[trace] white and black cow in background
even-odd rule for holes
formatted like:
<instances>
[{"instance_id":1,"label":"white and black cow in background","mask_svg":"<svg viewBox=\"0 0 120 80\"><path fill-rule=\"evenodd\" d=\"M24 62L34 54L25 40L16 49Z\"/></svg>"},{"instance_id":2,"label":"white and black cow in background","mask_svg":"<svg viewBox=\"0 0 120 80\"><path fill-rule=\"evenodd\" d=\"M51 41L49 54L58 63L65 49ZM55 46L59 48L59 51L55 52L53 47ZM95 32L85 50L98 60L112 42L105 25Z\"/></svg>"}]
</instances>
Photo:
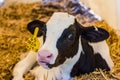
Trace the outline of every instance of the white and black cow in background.
<instances>
[{"instance_id":1,"label":"white and black cow in background","mask_svg":"<svg viewBox=\"0 0 120 80\"><path fill-rule=\"evenodd\" d=\"M95 68L99 68L107 70L111 70L114 65L112 61L109 53L109 49L107 44L106 43L105 38L106 40L109 36L109 33L103 29L94 27L93 26L89 27L84 27L78 23L74 16L70 15L66 13L61 12L57 12L55 13L54 13L47 23L42 22L38 20L35 20L29 23L27 28L33 35L35 28L35 27L39 27L40 29L37 36L39 40L43 38L43 46L38 50L38 54L34 54L34 52L30 51L27 57L18 63L15 67L13 72L13 76L14 76L13 80L22 80L23 78L23 76L33 65L37 61L39 64L40 65L35 74L39 76L36 77L37 80L44 80L44 75L46 75L48 79L46 80L72 80L74 76L78 76L81 74L88 73L92 72Z\"/></svg>"}]
</instances>

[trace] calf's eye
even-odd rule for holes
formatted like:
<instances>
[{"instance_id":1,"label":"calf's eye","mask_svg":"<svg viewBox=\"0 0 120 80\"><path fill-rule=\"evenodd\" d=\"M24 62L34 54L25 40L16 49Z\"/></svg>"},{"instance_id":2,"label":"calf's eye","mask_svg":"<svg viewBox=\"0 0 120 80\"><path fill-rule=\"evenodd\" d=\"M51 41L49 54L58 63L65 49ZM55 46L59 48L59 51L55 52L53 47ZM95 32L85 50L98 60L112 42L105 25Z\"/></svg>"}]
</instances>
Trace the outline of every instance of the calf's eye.
<instances>
[{"instance_id":1,"label":"calf's eye","mask_svg":"<svg viewBox=\"0 0 120 80\"><path fill-rule=\"evenodd\" d=\"M70 33L67 38L69 39L67 40L74 40L74 35L71 33Z\"/></svg>"}]
</instances>

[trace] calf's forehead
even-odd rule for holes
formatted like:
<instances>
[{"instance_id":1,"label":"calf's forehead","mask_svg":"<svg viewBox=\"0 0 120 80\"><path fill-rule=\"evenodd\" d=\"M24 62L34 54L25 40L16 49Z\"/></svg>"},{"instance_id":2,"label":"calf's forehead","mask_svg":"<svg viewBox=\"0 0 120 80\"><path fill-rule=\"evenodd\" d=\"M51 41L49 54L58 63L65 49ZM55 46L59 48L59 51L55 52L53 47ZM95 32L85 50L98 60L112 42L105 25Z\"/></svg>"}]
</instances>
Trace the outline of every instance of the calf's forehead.
<instances>
[{"instance_id":1,"label":"calf's forehead","mask_svg":"<svg viewBox=\"0 0 120 80\"><path fill-rule=\"evenodd\" d=\"M56 12L56 14L55 12L46 24L47 26L47 35L52 33L53 35L57 34L55 35L60 36L64 30L68 28L70 25L74 24L75 20L75 17L74 16L67 14L69 13Z\"/></svg>"}]
</instances>

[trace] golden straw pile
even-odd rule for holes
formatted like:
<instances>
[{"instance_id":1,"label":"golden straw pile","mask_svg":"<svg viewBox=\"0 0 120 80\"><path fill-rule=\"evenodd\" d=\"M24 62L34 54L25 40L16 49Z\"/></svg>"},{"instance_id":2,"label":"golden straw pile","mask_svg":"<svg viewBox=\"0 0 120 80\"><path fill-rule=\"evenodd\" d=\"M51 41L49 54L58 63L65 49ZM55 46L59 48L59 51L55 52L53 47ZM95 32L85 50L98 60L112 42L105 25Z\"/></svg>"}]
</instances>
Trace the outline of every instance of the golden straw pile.
<instances>
[{"instance_id":1,"label":"golden straw pile","mask_svg":"<svg viewBox=\"0 0 120 80\"><path fill-rule=\"evenodd\" d=\"M38 19L46 22L49 19L53 12L58 11L56 8L52 7L47 8L49 7L42 8L40 7L40 3L24 4L15 4L15 3L7 7L2 9L1 7L0 10L0 60L0 80L11 80L12 78L12 72L15 65L21 58L22 60L24 56L26 56L28 50L26 48L26 42L31 35L27 30L26 27L27 23L31 21L31 20ZM105 28L110 34L110 36L108 40L107 41L110 48L111 56L115 64L115 66L111 72L107 72L103 70L99 69L97 69L93 72L89 74L82 75L78 77L75 77L75 80L112 80L120 80L120 38L113 29L109 27L109 25L104 21L100 21L102 22L97 22L94 24L90 24L93 25ZM34 76L29 73L28 72L25 76L25 80L34 80Z\"/></svg>"}]
</instances>

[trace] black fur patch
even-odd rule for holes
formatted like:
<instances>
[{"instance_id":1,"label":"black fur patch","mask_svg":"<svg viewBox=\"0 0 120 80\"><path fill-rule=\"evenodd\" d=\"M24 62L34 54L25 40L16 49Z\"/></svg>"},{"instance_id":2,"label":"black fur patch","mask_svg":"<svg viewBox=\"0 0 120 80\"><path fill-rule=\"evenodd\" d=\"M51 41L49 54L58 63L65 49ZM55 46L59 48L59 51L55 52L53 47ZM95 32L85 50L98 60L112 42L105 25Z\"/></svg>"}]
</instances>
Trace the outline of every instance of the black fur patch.
<instances>
[{"instance_id":1,"label":"black fur patch","mask_svg":"<svg viewBox=\"0 0 120 80\"><path fill-rule=\"evenodd\" d=\"M78 76L81 74L88 73L94 70L95 66L95 63L94 60L95 62L94 58L93 49L88 43L85 39L82 38L81 41L81 43L83 50L81 53L80 57L76 64L74 66L71 72L71 77Z\"/></svg>"},{"instance_id":2,"label":"black fur patch","mask_svg":"<svg viewBox=\"0 0 120 80\"><path fill-rule=\"evenodd\" d=\"M43 42L45 42L46 36L46 32L47 30L45 22L44 22L37 20L33 20L35 21L30 21L32 22L28 23L27 28L32 34L34 34L35 28L38 27L39 29L37 36L38 37L44 36L43 37Z\"/></svg>"},{"instance_id":3,"label":"black fur patch","mask_svg":"<svg viewBox=\"0 0 120 80\"><path fill-rule=\"evenodd\" d=\"M51 67L49 68L58 66L62 64L66 61L66 59L71 57L71 58L75 55L77 54L78 50L79 41L80 29L79 31L80 26L79 25L78 27L76 22L68 28L64 30L62 34L58 40L56 46L58 50L58 55L56 59L55 64L51 65L50 63L48 66Z\"/></svg>"},{"instance_id":4,"label":"black fur patch","mask_svg":"<svg viewBox=\"0 0 120 80\"><path fill-rule=\"evenodd\" d=\"M98 53L94 55L95 57L95 64L96 68L99 68L104 69L108 71L110 70L109 65L108 67L107 63L102 57L99 53Z\"/></svg>"},{"instance_id":5,"label":"black fur patch","mask_svg":"<svg viewBox=\"0 0 120 80\"><path fill-rule=\"evenodd\" d=\"M44 22L37 20L33 20L35 21L31 21L27 26L27 29L33 34L34 34L35 28L38 27L39 29L37 36L38 37L42 36L43 34L44 36L43 31L46 32L46 26L45 22Z\"/></svg>"},{"instance_id":6,"label":"black fur patch","mask_svg":"<svg viewBox=\"0 0 120 80\"><path fill-rule=\"evenodd\" d=\"M77 61L72 70L70 75L72 76L70 77L79 76L81 74L89 73L93 71L94 71L95 68L99 68L107 70L111 70L110 69L107 64L105 60L101 57L101 55L97 53L98 54L94 54L93 49L88 43L87 40L86 40L82 38L81 41L82 46L83 50L81 53L79 60Z\"/></svg>"},{"instance_id":7,"label":"black fur patch","mask_svg":"<svg viewBox=\"0 0 120 80\"><path fill-rule=\"evenodd\" d=\"M99 42L105 40L109 37L109 33L105 30L101 28L95 28L94 26L90 26L85 28L84 29L81 35L82 37L83 38L89 41L90 42Z\"/></svg>"}]
</instances>

